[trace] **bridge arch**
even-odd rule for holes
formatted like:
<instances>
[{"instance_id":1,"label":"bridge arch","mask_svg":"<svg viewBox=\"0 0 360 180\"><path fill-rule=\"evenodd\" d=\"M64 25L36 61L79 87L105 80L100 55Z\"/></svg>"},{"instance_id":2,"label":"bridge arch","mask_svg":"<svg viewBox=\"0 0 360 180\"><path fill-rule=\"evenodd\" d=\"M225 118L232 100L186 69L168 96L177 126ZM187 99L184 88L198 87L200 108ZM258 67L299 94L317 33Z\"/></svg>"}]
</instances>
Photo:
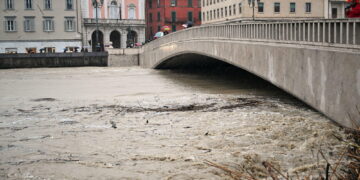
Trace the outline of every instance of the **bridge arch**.
<instances>
[{"instance_id":1,"label":"bridge arch","mask_svg":"<svg viewBox=\"0 0 360 180\"><path fill-rule=\"evenodd\" d=\"M274 25L269 22L229 25L206 26L191 28L173 33L153 41L142 47L140 57L140 66L151 68L160 68L176 64L175 59L188 54L197 54L218 59L241 68L264 79L289 93L316 109L343 126L354 127L354 123L360 124L359 102L360 98L360 77L358 73L360 69L360 36L350 38L343 34L337 34L333 37L328 34L323 35L322 32L339 32L329 28L335 27L327 24L335 23L326 21L322 24L314 21L304 21L292 22L278 22ZM352 31L357 30L355 34L360 34L360 28L353 28L360 25L360 21L354 20L349 27ZM338 41L339 36L350 41ZM348 20L342 22L342 25L347 24ZM319 28L324 31L313 31Z\"/></svg>"}]
</instances>

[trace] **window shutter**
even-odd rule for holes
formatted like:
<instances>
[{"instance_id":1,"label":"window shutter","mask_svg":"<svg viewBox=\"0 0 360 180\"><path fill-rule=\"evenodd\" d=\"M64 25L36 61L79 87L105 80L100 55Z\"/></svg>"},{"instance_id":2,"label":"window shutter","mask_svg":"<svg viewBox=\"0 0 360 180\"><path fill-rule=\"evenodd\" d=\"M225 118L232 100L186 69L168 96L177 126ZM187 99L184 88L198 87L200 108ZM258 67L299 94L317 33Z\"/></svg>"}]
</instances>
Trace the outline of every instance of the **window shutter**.
<instances>
[{"instance_id":1,"label":"window shutter","mask_svg":"<svg viewBox=\"0 0 360 180\"><path fill-rule=\"evenodd\" d=\"M31 31L35 31L35 20L33 18L31 21Z\"/></svg>"},{"instance_id":2,"label":"window shutter","mask_svg":"<svg viewBox=\"0 0 360 180\"><path fill-rule=\"evenodd\" d=\"M4 22L5 31L9 30L8 29L8 25L6 19Z\"/></svg>"},{"instance_id":3,"label":"window shutter","mask_svg":"<svg viewBox=\"0 0 360 180\"><path fill-rule=\"evenodd\" d=\"M64 31L67 32L68 31L67 24L67 20L65 18L64 23Z\"/></svg>"}]
</instances>

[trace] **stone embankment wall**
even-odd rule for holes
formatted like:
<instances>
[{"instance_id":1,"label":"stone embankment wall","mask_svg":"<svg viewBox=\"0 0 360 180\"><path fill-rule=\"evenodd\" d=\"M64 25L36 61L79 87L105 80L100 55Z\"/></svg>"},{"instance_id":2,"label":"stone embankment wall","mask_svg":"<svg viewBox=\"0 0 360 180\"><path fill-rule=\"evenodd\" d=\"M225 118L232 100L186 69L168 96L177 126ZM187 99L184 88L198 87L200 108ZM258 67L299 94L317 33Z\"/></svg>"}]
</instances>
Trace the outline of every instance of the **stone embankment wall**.
<instances>
[{"instance_id":1,"label":"stone embankment wall","mask_svg":"<svg viewBox=\"0 0 360 180\"><path fill-rule=\"evenodd\" d=\"M134 48L130 49L107 49L108 53L109 53L108 66L113 67L122 67L135 66L139 66L139 59L140 49L138 48Z\"/></svg>"},{"instance_id":2,"label":"stone embankment wall","mask_svg":"<svg viewBox=\"0 0 360 180\"><path fill-rule=\"evenodd\" d=\"M0 54L0 69L13 68L26 68L47 67L68 67L91 66L108 66L108 52L88 52L86 53L61 53L27 54Z\"/></svg>"}]
</instances>

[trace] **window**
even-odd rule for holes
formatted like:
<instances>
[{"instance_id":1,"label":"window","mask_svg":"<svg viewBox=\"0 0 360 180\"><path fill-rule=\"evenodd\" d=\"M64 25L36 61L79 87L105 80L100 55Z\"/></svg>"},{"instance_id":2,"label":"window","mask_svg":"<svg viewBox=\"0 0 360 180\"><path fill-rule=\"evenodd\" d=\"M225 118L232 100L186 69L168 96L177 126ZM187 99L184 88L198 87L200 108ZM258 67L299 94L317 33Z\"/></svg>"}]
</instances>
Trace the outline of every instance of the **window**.
<instances>
[{"instance_id":1,"label":"window","mask_svg":"<svg viewBox=\"0 0 360 180\"><path fill-rule=\"evenodd\" d=\"M209 12L207 10L206 14L207 14L206 20L207 18L207 21L211 20L209 18Z\"/></svg>"},{"instance_id":2,"label":"window","mask_svg":"<svg viewBox=\"0 0 360 180\"><path fill-rule=\"evenodd\" d=\"M25 48L26 52L26 53L31 54L35 54L36 52L36 48L32 47L30 48Z\"/></svg>"},{"instance_id":3,"label":"window","mask_svg":"<svg viewBox=\"0 0 360 180\"><path fill-rule=\"evenodd\" d=\"M201 7L201 0L198 0L198 7Z\"/></svg>"},{"instance_id":4,"label":"window","mask_svg":"<svg viewBox=\"0 0 360 180\"><path fill-rule=\"evenodd\" d=\"M290 2L290 11L291 13L295 13L296 9L296 3L292 2L291 4Z\"/></svg>"},{"instance_id":5,"label":"window","mask_svg":"<svg viewBox=\"0 0 360 180\"><path fill-rule=\"evenodd\" d=\"M157 31L161 31L161 26L157 26Z\"/></svg>"},{"instance_id":6,"label":"window","mask_svg":"<svg viewBox=\"0 0 360 180\"><path fill-rule=\"evenodd\" d=\"M71 32L75 31L75 18L73 17L65 17L65 31L67 32Z\"/></svg>"},{"instance_id":7,"label":"window","mask_svg":"<svg viewBox=\"0 0 360 180\"><path fill-rule=\"evenodd\" d=\"M188 0L188 7L193 7L193 1L192 0Z\"/></svg>"},{"instance_id":8,"label":"window","mask_svg":"<svg viewBox=\"0 0 360 180\"><path fill-rule=\"evenodd\" d=\"M225 17L227 17L227 7L225 7Z\"/></svg>"},{"instance_id":9,"label":"window","mask_svg":"<svg viewBox=\"0 0 360 180\"><path fill-rule=\"evenodd\" d=\"M135 14L136 10L136 6L134 4L130 4L128 7L128 19L136 19L136 12Z\"/></svg>"},{"instance_id":10,"label":"window","mask_svg":"<svg viewBox=\"0 0 360 180\"><path fill-rule=\"evenodd\" d=\"M44 0L44 3L45 7L44 5L45 9L50 10L48 9L52 9L52 0Z\"/></svg>"},{"instance_id":11,"label":"window","mask_svg":"<svg viewBox=\"0 0 360 180\"><path fill-rule=\"evenodd\" d=\"M5 17L5 31L8 32L16 32L17 28L16 27L16 23L15 18L17 17Z\"/></svg>"},{"instance_id":12,"label":"window","mask_svg":"<svg viewBox=\"0 0 360 180\"><path fill-rule=\"evenodd\" d=\"M200 20L206 21L206 17L205 12L203 12L202 17L202 19Z\"/></svg>"},{"instance_id":13,"label":"window","mask_svg":"<svg viewBox=\"0 0 360 180\"><path fill-rule=\"evenodd\" d=\"M109 6L109 17L112 19L118 19L120 17L119 14L119 8L117 6L117 2L113 0Z\"/></svg>"},{"instance_id":14,"label":"window","mask_svg":"<svg viewBox=\"0 0 360 180\"><path fill-rule=\"evenodd\" d=\"M149 8L152 8L152 0L147 1L149 2Z\"/></svg>"},{"instance_id":15,"label":"window","mask_svg":"<svg viewBox=\"0 0 360 180\"><path fill-rule=\"evenodd\" d=\"M73 8L73 0L66 0L66 9L68 10L72 10Z\"/></svg>"},{"instance_id":16,"label":"window","mask_svg":"<svg viewBox=\"0 0 360 180\"><path fill-rule=\"evenodd\" d=\"M44 17L43 24L43 31L46 32L53 32L54 30L54 22L53 17Z\"/></svg>"},{"instance_id":17,"label":"window","mask_svg":"<svg viewBox=\"0 0 360 180\"><path fill-rule=\"evenodd\" d=\"M152 22L153 20L152 13L149 13L149 22Z\"/></svg>"},{"instance_id":18,"label":"window","mask_svg":"<svg viewBox=\"0 0 360 180\"><path fill-rule=\"evenodd\" d=\"M233 14L236 15L236 5L234 3L233 8Z\"/></svg>"},{"instance_id":19,"label":"window","mask_svg":"<svg viewBox=\"0 0 360 180\"><path fill-rule=\"evenodd\" d=\"M221 18L225 17L223 15L223 8L221 8Z\"/></svg>"},{"instance_id":20,"label":"window","mask_svg":"<svg viewBox=\"0 0 360 180\"><path fill-rule=\"evenodd\" d=\"M175 32L176 30L176 25L172 25L172 32Z\"/></svg>"},{"instance_id":21,"label":"window","mask_svg":"<svg viewBox=\"0 0 360 180\"><path fill-rule=\"evenodd\" d=\"M242 12L242 3L239 3L239 14L243 13Z\"/></svg>"},{"instance_id":22,"label":"window","mask_svg":"<svg viewBox=\"0 0 360 180\"><path fill-rule=\"evenodd\" d=\"M157 7L160 7L160 0L157 0Z\"/></svg>"},{"instance_id":23,"label":"window","mask_svg":"<svg viewBox=\"0 0 360 180\"><path fill-rule=\"evenodd\" d=\"M258 11L259 13L263 13L264 11L264 3L263 2L259 2L258 5Z\"/></svg>"},{"instance_id":24,"label":"window","mask_svg":"<svg viewBox=\"0 0 360 180\"><path fill-rule=\"evenodd\" d=\"M212 15L212 11L210 11L210 20L214 19L213 18Z\"/></svg>"},{"instance_id":25,"label":"window","mask_svg":"<svg viewBox=\"0 0 360 180\"><path fill-rule=\"evenodd\" d=\"M25 9L33 9L32 2L32 0L25 0Z\"/></svg>"},{"instance_id":26,"label":"window","mask_svg":"<svg viewBox=\"0 0 360 180\"><path fill-rule=\"evenodd\" d=\"M274 4L274 12L276 13L280 13L280 4L281 3L277 2L275 3Z\"/></svg>"},{"instance_id":27,"label":"window","mask_svg":"<svg viewBox=\"0 0 360 180\"><path fill-rule=\"evenodd\" d=\"M160 12L157 12L157 21L160 22L161 20L161 16Z\"/></svg>"},{"instance_id":28,"label":"window","mask_svg":"<svg viewBox=\"0 0 360 180\"><path fill-rule=\"evenodd\" d=\"M8 54L16 54L17 52L17 48L5 48L5 53Z\"/></svg>"},{"instance_id":29,"label":"window","mask_svg":"<svg viewBox=\"0 0 360 180\"><path fill-rule=\"evenodd\" d=\"M309 2L305 4L305 12L307 13L311 13L311 2L310 4Z\"/></svg>"},{"instance_id":30,"label":"window","mask_svg":"<svg viewBox=\"0 0 360 180\"><path fill-rule=\"evenodd\" d=\"M212 18L216 19L216 10L213 10L213 15L214 17Z\"/></svg>"},{"instance_id":31,"label":"window","mask_svg":"<svg viewBox=\"0 0 360 180\"><path fill-rule=\"evenodd\" d=\"M175 0L171 0L171 6L176 6L177 5L177 1Z\"/></svg>"},{"instance_id":32,"label":"window","mask_svg":"<svg viewBox=\"0 0 360 180\"><path fill-rule=\"evenodd\" d=\"M98 17L96 18L101 18L101 12L100 14L101 10L100 8L94 8L96 7L93 8L94 16L93 14L94 18Z\"/></svg>"},{"instance_id":33,"label":"window","mask_svg":"<svg viewBox=\"0 0 360 180\"><path fill-rule=\"evenodd\" d=\"M14 9L14 0L5 0L6 4L6 9Z\"/></svg>"},{"instance_id":34,"label":"window","mask_svg":"<svg viewBox=\"0 0 360 180\"><path fill-rule=\"evenodd\" d=\"M200 22L202 19L201 11L200 13L199 11L198 18Z\"/></svg>"},{"instance_id":35,"label":"window","mask_svg":"<svg viewBox=\"0 0 360 180\"><path fill-rule=\"evenodd\" d=\"M172 12L171 13L171 18L172 22L176 22L176 12L174 11Z\"/></svg>"},{"instance_id":36,"label":"window","mask_svg":"<svg viewBox=\"0 0 360 180\"><path fill-rule=\"evenodd\" d=\"M217 18L220 18L220 12L218 8L217 11Z\"/></svg>"},{"instance_id":37,"label":"window","mask_svg":"<svg viewBox=\"0 0 360 180\"><path fill-rule=\"evenodd\" d=\"M337 8L332 8L331 13L331 17L333 18L337 18L338 17L337 14Z\"/></svg>"},{"instance_id":38,"label":"window","mask_svg":"<svg viewBox=\"0 0 360 180\"><path fill-rule=\"evenodd\" d=\"M232 14L231 6L229 6L229 16L233 15Z\"/></svg>"},{"instance_id":39,"label":"window","mask_svg":"<svg viewBox=\"0 0 360 180\"><path fill-rule=\"evenodd\" d=\"M35 17L24 17L25 21L24 19L24 32L34 32L35 30L35 20L34 22Z\"/></svg>"},{"instance_id":40,"label":"window","mask_svg":"<svg viewBox=\"0 0 360 180\"><path fill-rule=\"evenodd\" d=\"M46 53L55 53L55 47L44 47L45 54Z\"/></svg>"}]
</instances>

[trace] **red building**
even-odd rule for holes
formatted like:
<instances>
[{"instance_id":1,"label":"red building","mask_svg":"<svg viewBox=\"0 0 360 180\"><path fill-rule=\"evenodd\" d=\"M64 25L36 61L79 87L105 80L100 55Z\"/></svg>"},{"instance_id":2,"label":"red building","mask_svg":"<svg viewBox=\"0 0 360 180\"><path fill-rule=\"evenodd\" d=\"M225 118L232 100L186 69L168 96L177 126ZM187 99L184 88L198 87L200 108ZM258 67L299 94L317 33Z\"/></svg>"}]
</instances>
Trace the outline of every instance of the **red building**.
<instances>
[{"instance_id":1,"label":"red building","mask_svg":"<svg viewBox=\"0 0 360 180\"><path fill-rule=\"evenodd\" d=\"M192 22L194 26L201 24L201 0L146 0L146 16L145 14L146 22L146 38L149 39L153 38L154 34L159 31L160 31L162 27L166 25L170 27L172 32L183 29L185 28L182 25L188 22Z\"/></svg>"}]
</instances>

